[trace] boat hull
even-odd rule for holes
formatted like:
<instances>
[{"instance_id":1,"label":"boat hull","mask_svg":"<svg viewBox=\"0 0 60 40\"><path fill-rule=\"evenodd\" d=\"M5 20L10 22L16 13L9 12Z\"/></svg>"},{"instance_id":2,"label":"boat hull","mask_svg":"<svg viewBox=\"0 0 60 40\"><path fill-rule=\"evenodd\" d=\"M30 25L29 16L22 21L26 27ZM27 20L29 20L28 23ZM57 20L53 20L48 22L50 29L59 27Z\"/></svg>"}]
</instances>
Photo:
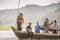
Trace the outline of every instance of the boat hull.
<instances>
[{"instance_id":1,"label":"boat hull","mask_svg":"<svg viewBox=\"0 0 60 40\"><path fill-rule=\"evenodd\" d=\"M33 33L32 38L37 39L60 39L60 34L58 35L59 34L55 34L43 33L45 34L37 33ZM16 29L13 27L11 27L13 31L18 38L30 38L29 34L26 32L21 32Z\"/></svg>"}]
</instances>

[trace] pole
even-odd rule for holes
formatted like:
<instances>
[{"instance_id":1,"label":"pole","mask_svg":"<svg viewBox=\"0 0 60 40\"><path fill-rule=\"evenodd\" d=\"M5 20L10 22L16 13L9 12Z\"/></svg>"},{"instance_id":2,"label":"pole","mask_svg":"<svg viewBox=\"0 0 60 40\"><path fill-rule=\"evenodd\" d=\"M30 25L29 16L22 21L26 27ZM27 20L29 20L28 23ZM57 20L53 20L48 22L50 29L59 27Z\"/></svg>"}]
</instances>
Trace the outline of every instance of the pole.
<instances>
[{"instance_id":1,"label":"pole","mask_svg":"<svg viewBox=\"0 0 60 40\"><path fill-rule=\"evenodd\" d=\"M18 18L17 17L19 13L19 12L20 0L18 2L17 14L16 19ZM16 22L15 27L17 27L17 24ZM17 19L16 21L17 22Z\"/></svg>"},{"instance_id":2,"label":"pole","mask_svg":"<svg viewBox=\"0 0 60 40\"><path fill-rule=\"evenodd\" d=\"M18 5L17 14L17 16L19 12L20 0L18 2Z\"/></svg>"}]
</instances>

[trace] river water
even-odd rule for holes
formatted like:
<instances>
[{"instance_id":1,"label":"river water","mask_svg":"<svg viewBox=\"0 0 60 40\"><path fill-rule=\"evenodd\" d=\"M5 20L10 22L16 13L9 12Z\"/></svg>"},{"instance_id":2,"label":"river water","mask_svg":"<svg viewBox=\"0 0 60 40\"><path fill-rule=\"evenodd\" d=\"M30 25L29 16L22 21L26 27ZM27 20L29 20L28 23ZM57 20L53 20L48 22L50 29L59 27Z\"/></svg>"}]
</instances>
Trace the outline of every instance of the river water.
<instances>
[{"instance_id":1,"label":"river water","mask_svg":"<svg viewBox=\"0 0 60 40\"><path fill-rule=\"evenodd\" d=\"M12 30L0 30L0 40L18 40L18 38L17 38Z\"/></svg>"},{"instance_id":2,"label":"river water","mask_svg":"<svg viewBox=\"0 0 60 40\"><path fill-rule=\"evenodd\" d=\"M20 39L16 37L13 31L11 30L0 30L0 40L60 40L60 39L36 39L26 38L28 39L24 38L20 38Z\"/></svg>"}]
</instances>

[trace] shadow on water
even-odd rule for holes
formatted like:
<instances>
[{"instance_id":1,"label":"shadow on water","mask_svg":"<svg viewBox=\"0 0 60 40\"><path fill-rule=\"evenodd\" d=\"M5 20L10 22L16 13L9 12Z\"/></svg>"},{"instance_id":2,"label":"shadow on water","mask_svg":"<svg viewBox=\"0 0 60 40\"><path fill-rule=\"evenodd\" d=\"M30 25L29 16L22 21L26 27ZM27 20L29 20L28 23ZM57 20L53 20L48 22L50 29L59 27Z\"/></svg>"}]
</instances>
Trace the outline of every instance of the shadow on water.
<instances>
[{"instance_id":1,"label":"shadow on water","mask_svg":"<svg viewBox=\"0 0 60 40\"><path fill-rule=\"evenodd\" d=\"M60 39L37 39L25 38L21 38L17 40L60 40Z\"/></svg>"}]
</instances>

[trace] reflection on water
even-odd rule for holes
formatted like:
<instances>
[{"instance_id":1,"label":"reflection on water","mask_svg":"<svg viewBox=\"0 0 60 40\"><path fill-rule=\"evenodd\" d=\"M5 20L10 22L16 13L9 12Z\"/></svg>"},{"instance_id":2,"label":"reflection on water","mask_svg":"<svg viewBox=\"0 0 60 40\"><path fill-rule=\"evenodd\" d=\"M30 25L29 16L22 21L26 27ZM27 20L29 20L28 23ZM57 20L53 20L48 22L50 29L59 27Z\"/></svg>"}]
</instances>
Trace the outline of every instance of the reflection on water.
<instances>
[{"instance_id":1,"label":"reflection on water","mask_svg":"<svg viewBox=\"0 0 60 40\"><path fill-rule=\"evenodd\" d=\"M34 39L26 38L28 39L24 38L19 38L21 39L13 38L0 38L0 40L60 40L60 39Z\"/></svg>"},{"instance_id":2,"label":"reflection on water","mask_svg":"<svg viewBox=\"0 0 60 40\"><path fill-rule=\"evenodd\" d=\"M19 40L16 38L0 38L0 40Z\"/></svg>"},{"instance_id":3,"label":"reflection on water","mask_svg":"<svg viewBox=\"0 0 60 40\"><path fill-rule=\"evenodd\" d=\"M0 30L0 40L18 40L18 38L17 38L12 30Z\"/></svg>"},{"instance_id":4,"label":"reflection on water","mask_svg":"<svg viewBox=\"0 0 60 40\"><path fill-rule=\"evenodd\" d=\"M60 39L37 39L25 38L21 38L19 39L17 38L12 30L0 30L0 40L60 40Z\"/></svg>"}]
</instances>

